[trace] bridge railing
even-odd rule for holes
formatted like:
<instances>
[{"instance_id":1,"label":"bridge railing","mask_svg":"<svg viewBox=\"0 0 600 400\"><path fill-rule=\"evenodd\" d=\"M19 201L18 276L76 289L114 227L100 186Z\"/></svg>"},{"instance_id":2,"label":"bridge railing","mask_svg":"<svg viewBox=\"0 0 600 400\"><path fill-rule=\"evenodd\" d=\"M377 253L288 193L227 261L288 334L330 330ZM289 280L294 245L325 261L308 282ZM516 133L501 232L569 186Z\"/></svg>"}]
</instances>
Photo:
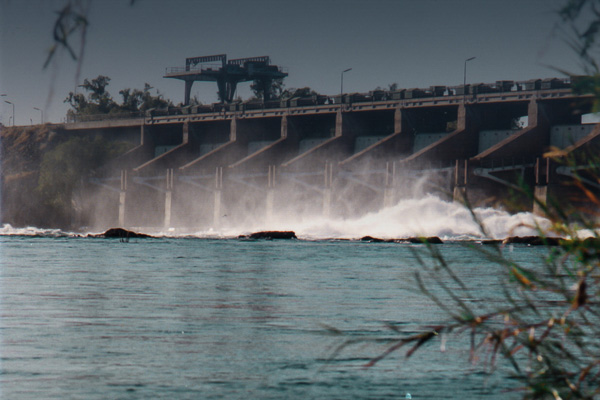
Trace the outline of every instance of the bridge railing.
<instances>
[{"instance_id":1,"label":"bridge railing","mask_svg":"<svg viewBox=\"0 0 600 400\"><path fill-rule=\"evenodd\" d=\"M99 121L112 120L127 119L144 118L144 112L139 111L137 112L114 113L112 114L101 114L79 115L73 114L67 115L67 123L88 122Z\"/></svg>"},{"instance_id":2,"label":"bridge railing","mask_svg":"<svg viewBox=\"0 0 600 400\"><path fill-rule=\"evenodd\" d=\"M224 67L220 64L203 64L199 65L186 67L170 67L166 68L165 72L165 76L176 76L196 73L200 73L210 71L218 72ZM279 72L286 73L289 71L286 67L279 67L278 65L277 69ZM269 67L275 67L274 65Z\"/></svg>"},{"instance_id":3,"label":"bridge railing","mask_svg":"<svg viewBox=\"0 0 600 400\"><path fill-rule=\"evenodd\" d=\"M506 81L498 81L493 84L460 85L456 87L436 86L426 89L375 90L368 93L354 93L332 96L319 95L302 98L297 98L259 102L247 101L228 104L216 103L209 105L203 105L176 107L170 107L166 109L158 109L146 112L146 116L168 116L185 114L214 113L229 111L242 111L258 109L284 108L310 106L326 104L346 104L346 105L386 101L420 100L422 98L436 98L469 95L475 98L479 95L483 95L491 93L515 93L523 91L532 91L567 90L571 85L571 79L548 78L550 79L536 79L522 82ZM136 113L127 113L92 115L71 115L67 117L67 122L81 122L144 117L144 113L138 112ZM171 74L175 75L221 68L220 64L204 64L199 66L189 67L175 67L167 69L167 75Z\"/></svg>"},{"instance_id":4,"label":"bridge railing","mask_svg":"<svg viewBox=\"0 0 600 400\"><path fill-rule=\"evenodd\" d=\"M201 65L185 67L172 67L166 68L165 76L167 76L184 74L189 73L199 73L205 71L218 71L223 66L220 64L203 64Z\"/></svg>"}]
</instances>

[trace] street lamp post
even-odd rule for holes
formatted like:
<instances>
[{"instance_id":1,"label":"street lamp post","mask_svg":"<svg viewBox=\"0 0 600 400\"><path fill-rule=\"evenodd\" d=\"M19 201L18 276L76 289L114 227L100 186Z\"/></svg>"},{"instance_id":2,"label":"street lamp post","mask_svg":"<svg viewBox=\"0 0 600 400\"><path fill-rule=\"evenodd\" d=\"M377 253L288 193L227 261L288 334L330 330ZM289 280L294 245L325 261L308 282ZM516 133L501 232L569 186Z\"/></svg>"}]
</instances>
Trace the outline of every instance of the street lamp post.
<instances>
[{"instance_id":1,"label":"street lamp post","mask_svg":"<svg viewBox=\"0 0 600 400\"><path fill-rule=\"evenodd\" d=\"M15 126L15 107L14 103L13 103L9 101L5 100L5 103L11 104L12 106L12 126Z\"/></svg>"},{"instance_id":2,"label":"street lamp post","mask_svg":"<svg viewBox=\"0 0 600 400\"><path fill-rule=\"evenodd\" d=\"M352 68L348 68L341 72L341 85L340 98L340 102L343 103L343 81L344 73L348 72L352 70Z\"/></svg>"},{"instance_id":3,"label":"street lamp post","mask_svg":"<svg viewBox=\"0 0 600 400\"><path fill-rule=\"evenodd\" d=\"M44 122L44 119L43 110L40 109L36 107L35 107L32 109L37 110L41 112L41 124L45 123Z\"/></svg>"},{"instance_id":4,"label":"street lamp post","mask_svg":"<svg viewBox=\"0 0 600 400\"><path fill-rule=\"evenodd\" d=\"M464 61L464 70L463 89L463 103L465 102L466 94L466 84L467 66L467 62L474 60L477 57L470 57Z\"/></svg>"}]
</instances>

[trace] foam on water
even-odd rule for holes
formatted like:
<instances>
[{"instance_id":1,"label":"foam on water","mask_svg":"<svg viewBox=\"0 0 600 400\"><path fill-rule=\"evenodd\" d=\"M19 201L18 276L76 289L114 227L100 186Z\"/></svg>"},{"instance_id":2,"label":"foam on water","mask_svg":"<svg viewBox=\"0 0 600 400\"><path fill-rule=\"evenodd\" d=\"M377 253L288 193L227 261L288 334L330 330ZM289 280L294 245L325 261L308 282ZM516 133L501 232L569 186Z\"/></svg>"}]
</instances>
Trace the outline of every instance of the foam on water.
<instances>
[{"instance_id":1,"label":"foam on water","mask_svg":"<svg viewBox=\"0 0 600 400\"><path fill-rule=\"evenodd\" d=\"M294 230L299 238L310 239L345 238L354 239L369 236L387 239L404 238L420 236L437 236L445 240L462 240L488 238L501 239L511 236L523 236L538 235L538 228L545 232L550 229L550 222L546 219L539 217L527 212L512 214L492 208L475 208L474 214L484 228L483 232L470 211L461 204L445 201L431 194L422 198L402 200L396 205L360 217L347 219L316 217L303 219L292 216L281 216L268 221L261 220L240 225L235 224L218 229L210 228L202 230L182 232L176 229L159 230L150 228L135 228L139 231L157 236L174 237L188 236L207 238L226 238L263 230ZM71 236L75 234L54 229L22 228L14 228L6 223L0 230L0 235L45 236Z\"/></svg>"},{"instance_id":2,"label":"foam on water","mask_svg":"<svg viewBox=\"0 0 600 400\"><path fill-rule=\"evenodd\" d=\"M396 205L355 219L330 219L320 218L307 221L278 221L263 227L270 230L294 230L299 237L316 239L321 238L345 238L354 239L367 236L392 239L420 236L436 236L448 240L487 238L501 239L510 236L521 236L538 235L536 225L544 231L550 228L550 222L543 218L537 217L530 213L521 213L513 215L506 212L490 208L477 208L473 212L483 225L483 233L470 211L461 204L445 201L437 197L430 195L419 199L403 200Z\"/></svg>"},{"instance_id":3,"label":"foam on water","mask_svg":"<svg viewBox=\"0 0 600 400\"><path fill-rule=\"evenodd\" d=\"M76 235L74 233L66 232L59 229L45 229L34 227L28 226L30 227L18 228L13 227L9 224L4 224L0 229L0 236L32 236L55 237L64 237Z\"/></svg>"}]
</instances>

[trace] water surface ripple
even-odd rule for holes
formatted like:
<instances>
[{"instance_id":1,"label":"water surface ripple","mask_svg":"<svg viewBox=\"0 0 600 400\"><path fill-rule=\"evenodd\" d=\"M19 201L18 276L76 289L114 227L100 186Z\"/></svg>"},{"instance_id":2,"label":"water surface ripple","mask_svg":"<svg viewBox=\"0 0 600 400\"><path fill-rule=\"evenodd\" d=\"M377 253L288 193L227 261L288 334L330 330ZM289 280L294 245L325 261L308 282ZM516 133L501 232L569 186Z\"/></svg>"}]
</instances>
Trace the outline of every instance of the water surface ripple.
<instances>
[{"instance_id":1,"label":"water surface ripple","mask_svg":"<svg viewBox=\"0 0 600 400\"><path fill-rule=\"evenodd\" d=\"M362 399L399 399L410 393L413 399L511 398L504 389L515 382L482 373L481 365L469 365L467 347L458 339L448 339L447 352L440 352L439 340L407 360L399 353L370 369L362 366L384 348L379 344L350 347L331 360L332 351L349 335L384 338L393 335L385 324L390 323L407 332L417 332L421 326L439 321L444 315L413 287L413 273L420 268L413 252L414 245L333 241L255 241L191 239L149 239L120 244L119 240L6 236L0 238L1 261L0 396L7 399L143 399L154 398L202 399L242 398L271 399L343 398ZM459 271L479 290L478 294L492 301L499 288L483 261L461 245L443 245L444 254L461 261ZM330 335L325 327L333 327L346 333L342 336ZM526 249L515 256L532 258L532 249Z\"/></svg>"}]
</instances>

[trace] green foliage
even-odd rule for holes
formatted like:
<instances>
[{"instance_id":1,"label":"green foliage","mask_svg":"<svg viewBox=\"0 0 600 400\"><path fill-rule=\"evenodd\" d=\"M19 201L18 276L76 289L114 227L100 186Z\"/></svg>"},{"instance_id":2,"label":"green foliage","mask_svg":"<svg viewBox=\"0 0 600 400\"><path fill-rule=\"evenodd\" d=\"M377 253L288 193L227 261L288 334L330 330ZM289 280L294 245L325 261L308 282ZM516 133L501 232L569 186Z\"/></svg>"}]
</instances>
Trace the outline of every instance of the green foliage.
<instances>
[{"instance_id":1,"label":"green foliage","mask_svg":"<svg viewBox=\"0 0 600 400\"><path fill-rule=\"evenodd\" d=\"M308 97L315 95L318 95L318 93L309 87L304 87L302 88L290 88L283 91L280 97L282 99L287 99L299 97L303 98Z\"/></svg>"},{"instance_id":2,"label":"green foliage","mask_svg":"<svg viewBox=\"0 0 600 400\"><path fill-rule=\"evenodd\" d=\"M68 112L69 117L109 114L113 115L118 114L127 114L145 111L152 108L164 108L172 105L170 101L163 98L161 94L157 92L156 97L150 93L152 88L147 82L142 90L129 88L118 91L123 98L121 105L114 101L107 89L110 81L109 77L100 75L96 78L91 80L85 79L81 87L87 92L87 96L81 93L70 92L64 102L70 104L71 108Z\"/></svg>"},{"instance_id":3,"label":"green foliage","mask_svg":"<svg viewBox=\"0 0 600 400\"><path fill-rule=\"evenodd\" d=\"M286 89L282 79L277 79L272 81L272 84L270 88L270 92L271 100L281 100L299 97L308 97L319 94L317 92L309 87L297 88L288 88ZM259 81L254 81L250 86L254 94L254 99L263 99L263 92L262 83Z\"/></svg>"},{"instance_id":4,"label":"green foliage","mask_svg":"<svg viewBox=\"0 0 600 400\"><path fill-rule=\"evenodd\" d=\"M131 146L127 143L121 142L110 142L99 136L93 138L87 137L72 137L44 154L41 164L37 190L45 205L49 207L62 216L68 216L71 208L71 201L73 190L80 184L83 179L88 177L94 168L105 163L111 159L124 152Z\"/></svg>"},{"instance_id":5,"label":"green foliage","mask_svg":"<svg viewBox=\"0 0 600 400\"><path fill-rule=\"evenodd\" d=\"M123 99L122 104L118 107L120 110L132 112L143 111L154 108L163 108L169 106L170 102L163 99L161 95L154 96L149 92L152 88L147 82L142 90L134 89L124 89L119 92ZM190 104L198 103L197 99L193 99L196 100Z\"/></svg>"},{"instance_id":6,"label":"green foliage","mask_svg":"<svg viewBox=\"0 0 600 400\"><path fill-rule=\"evenodd\" d=\"M269 91L271 100L276 100L281 99L285 89L285 85L283 82L283 77L278 79L274 79L270 81L271 85L270 84ZM254 98L262 100L264 97L264 90L263 83L259 80L255 80L250 86L250 88L254 94Z\"/></svg>"},{"instance_id":7,"label":"green foliage","mask_svg":"<svg viewBox=\"0 0 600 400\"><path fill-rule=\"evenodd\" d=\"M70 104L72 108L71 112L76 115L83 115L106 114L110 112L117 107L117 105L112 98L106 89L110 81L110 78L105 76L99 75L98 77L92 80L85 79L83 85L80 86L89 93L87 97L82 94L70 92L65 102Z\"/></svg>"}]
</instances>

